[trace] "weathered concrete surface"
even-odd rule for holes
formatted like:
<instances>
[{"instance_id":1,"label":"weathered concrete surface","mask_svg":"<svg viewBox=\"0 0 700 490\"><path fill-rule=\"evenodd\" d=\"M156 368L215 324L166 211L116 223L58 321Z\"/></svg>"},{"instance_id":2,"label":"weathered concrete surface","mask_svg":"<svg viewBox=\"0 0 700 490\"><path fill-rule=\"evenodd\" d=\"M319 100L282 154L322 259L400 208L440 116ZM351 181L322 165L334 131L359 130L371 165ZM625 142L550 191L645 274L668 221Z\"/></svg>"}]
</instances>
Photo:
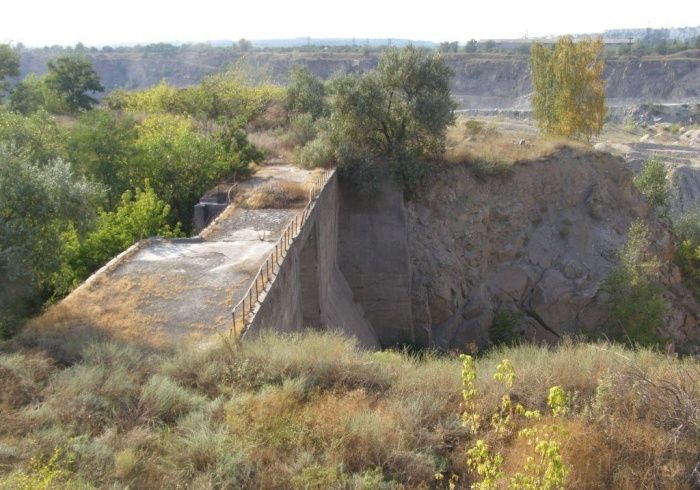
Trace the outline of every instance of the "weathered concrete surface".
<instances>
[{"instance_id":1,"label":"weathered concrete surface","mask_svg":"<svg viewBox=\"0 0 700 490\"><path fill-rule=\"evenodd\" d=\"M28 324L27 330L48 328L66 331L88 329L106 333L118 338L155 345L161 345L186 338L198 340L231 329L231 309L242 297L288 223L300 213L301 209L245 209L232 205L196 239L151 239L140 243L96 273L62 301ZM314 178L314 172L291 167L264 167L248 182L241 186L241 195L274 179L307 182Z\"/></svg>"},{"instance_id":2,"label":"weathered concrete surface","mask_svg":"<svg viewBox=\"0 0 700 490\"><path fill-rule=\"evenodd\" d=\"M370 197L359 195L349 188L341 188L340 228L339 233L339 266L348 283L355 299L363 308L384 347L406 344L413 345L426 343L427 339L414 330L411 308L411 271L407 239L407 219L402 192L395 188L390 179L386 178L382 183L380 192Z\"/></svg>"},{"instance_id":3,"label":"weathered concrete surface","mask_svg":"<svg viewBox=\"0 0 700 490\"><path fill-rule=\"evenodd\" d=\"M297 331L306 328L322 328L337 329L357 339L360 345L373 349L381 346L372 325L364 316L364 312L353 300L353 294L338 266L338 221L339 195L337 178L334 174L322 191L309 218L287 252L280 270L263 298L252 322L245 334L246 338L253 337L266 330Z\"/></svg>"}]
</instances>

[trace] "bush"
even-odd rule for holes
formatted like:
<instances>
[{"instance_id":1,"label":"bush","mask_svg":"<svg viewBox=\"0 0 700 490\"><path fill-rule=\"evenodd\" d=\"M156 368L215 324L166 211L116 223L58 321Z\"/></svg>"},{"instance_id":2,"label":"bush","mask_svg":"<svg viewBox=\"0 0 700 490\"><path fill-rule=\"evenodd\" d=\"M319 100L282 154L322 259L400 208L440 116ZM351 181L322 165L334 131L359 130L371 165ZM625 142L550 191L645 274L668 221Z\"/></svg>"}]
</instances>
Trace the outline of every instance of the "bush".
<instances>
[{"instance_id":1,"label":"bush","mask_svg":"<svg viewBox=\"0 0 700 490\"><path fill-rule=\"evenodd\" d=\"M651 206L657 208L664 208L668 205L669 187L667 176L667 170L665 164L661 161L652 159L647 161L638 175L634 177L633 181L636 188L644 195Z\"/></svg>"},{"instance_id":2,"label":"bush","mask_svg":"<svg viewBox=\"0 0 700 490\"><path fill-rule=\"evenodd\" d=\"M36 310L49 294L52 274L60 267L59 255L57 251L61 249L61 234L74 227L88 227L93 219L93 211L102 197L102 188L84 179L76 178L67 164L59 160L40 165L28 159L25 153L13 154L0 145L0 221L2 225L0 229L0 338L10 335L24 316Z\"/></svg>"},{"instance_id":3,"label":"bush","mask_svg":"<svg viewBox=\"0 0 700 490\"><path fill-rule=\"evenodd\" d=\"M651 242L649 230L643 222L635 221L629 228L628 241L621 251L619 264L606 279L603 289L609 296L613 325L613 331L620 340L625 340L634 344L638 343L644 345L657 344L663 340L656 331L660 324L663 316L668 309L661 293L658 278L660 264L658 259L652 256L650 250Z\"/></svg>"},{"instance_id":4,"label":"bush","mask_svg":"<svg viewBox=\"0 0 700 490\"><path fill-rule=\"evenodd\" d=\"M182 236L179 223L171 227L170 206L158 198L147 182L146 190L136 189L135 194L127 190L122 196L120 205L112 212L101 212L93 229L81 240L74 227L62 234L61 267L51 278L55 296L60 297L66 294L101 266L139 240L153 236L172 237Z\"/></svg>"},{"instance_id":5,"label":"bush","mask_svg":"<svg viewBox=\"0 0 700 490\"><path fill-rule=\"evenodd\" d=\"M173 422L177 419L202 406L204 401L202 397L183 388L165 376L159 375L154 375L143 385L139 401L139 408L144 417L151 420L160 420L164 422Z\"/></svg>"},{"instance_id":6,"label":"bush","mask_svg":"<svg viewBox=\"0 0 700 490\"><path fill-rule=\"evenodd\" d=\"M303 206L309 198L307 187L299 183L287 181L274 181L270 183L262 185L254 189L246 198L242 204L244 207L252 209L286 208Z\"/></svg>"},{"instance_id":7,"label":"bush","mask_svg":"<svg viewBox=\"0 0 700 490\"><path fill-rule=\"evenodd\" d=\"M700 210L693 210L686 213L676 220L673 228L676 244L676 250L675 261L681 270L684 284L694 293L697 298L700 298Z\"/></svg>"},{"instance_id":8,"label":"bush","mask_svg":"<svg viewBox=\"0 0 700 490\"><path fill-rule=\"evenodd\" d=\"M332 143L330 135L326 132L322 131L321 133L302 147L297 149L294 154L294 159L296 164L304 168L311 168L324 167L330 165L336 161L336 156L335 149Z\"/></svg>"},{"instance_id":9,"label":"bush","mask_svg":"<svg viewBox=\"0 0 700 490\"><path fill-rule=\"evenodd\" d=\"M489 338L494 345L510 345L516 343L518 338L514 330L518 320L518 316L513 312L501 310L497 312L495 316L492 324L489 330Z\"/></svg>"},{"instance_id":10,"label":"bush","mask_svg":"<svg viewBox=\"0 0 700 490\"><path fill-rule=\"evenodd\" d=\"M294 115L290 117L290 127L287 139L288 144L293 147L302 147L315 138L317 134L316 124L311 114L306 113L302 114Z\"/></svg>"}]
</instances>

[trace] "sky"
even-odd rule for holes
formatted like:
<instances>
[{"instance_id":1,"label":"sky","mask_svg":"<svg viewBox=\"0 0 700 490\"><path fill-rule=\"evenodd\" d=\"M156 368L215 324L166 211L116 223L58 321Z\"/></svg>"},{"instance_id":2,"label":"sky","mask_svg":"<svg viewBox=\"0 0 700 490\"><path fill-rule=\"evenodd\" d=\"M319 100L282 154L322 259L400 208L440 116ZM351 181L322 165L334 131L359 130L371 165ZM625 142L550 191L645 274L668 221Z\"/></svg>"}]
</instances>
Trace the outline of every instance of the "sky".
<instances>
[{"instance_id":1,"label":"sky","mask_svg":"<svg viewBox=\"0 0 700 490\"><path fill-rule=\"evenodd\" d=\"M700 26L700 0L532 0L420 0L242 0L189 0L32 0L4 1L0 13L0 42L20 42L30 46L86 44L96 46L130 43L172 42L201 42L211 40L311 38L402 38L433 41L464 41L471 39L530 37L553 34L600 32L611 28Z\"/></svg>"}]
</instances>

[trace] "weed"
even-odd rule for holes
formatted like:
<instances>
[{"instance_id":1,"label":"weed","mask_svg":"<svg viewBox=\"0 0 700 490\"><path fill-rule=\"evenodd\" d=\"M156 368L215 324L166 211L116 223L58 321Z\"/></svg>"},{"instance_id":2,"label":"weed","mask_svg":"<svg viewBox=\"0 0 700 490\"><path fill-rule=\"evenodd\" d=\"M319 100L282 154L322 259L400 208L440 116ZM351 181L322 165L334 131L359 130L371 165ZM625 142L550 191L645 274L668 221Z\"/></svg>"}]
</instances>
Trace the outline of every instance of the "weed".
<instances>
[{"instance_id":1,"label":"weed","mask_svg":"<svg viewBox=\"0 0 700 490\"><path fill-rule=\"evenodd\" d=\"M308 189L303 184L295 182L274 180L273 182L259 186L252 190L246 197L241 206L251 209L278 208L282 209L287 208L300 207L304 205L308 199Z\"/></svg>"}]
</instances>

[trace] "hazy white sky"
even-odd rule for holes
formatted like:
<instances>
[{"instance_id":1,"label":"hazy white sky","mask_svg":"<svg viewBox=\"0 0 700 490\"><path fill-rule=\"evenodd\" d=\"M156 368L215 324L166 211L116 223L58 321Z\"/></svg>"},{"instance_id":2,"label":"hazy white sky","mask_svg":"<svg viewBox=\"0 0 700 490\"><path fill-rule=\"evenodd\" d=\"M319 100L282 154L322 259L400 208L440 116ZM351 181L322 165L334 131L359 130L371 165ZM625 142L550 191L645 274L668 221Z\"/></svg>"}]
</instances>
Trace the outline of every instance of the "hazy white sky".
<instances>
[{"instance_id":1,"label":"hazy white sky","mask_svg":"<svg viewBox=\"0 0 700 490\"><path fill-rule=\"evenodd\" d=\"M402 38L436 41L457 40L463 42L471 38L504 38L567 33L598 32L608 28L688 26L700 26L700 0L499 0L347 0L340 2L331 0L147 0L4 0L0 13L0 41L22 42L27 45L75 44L98 45L133 42L184 41L202 41L220 39L261 39L307 37Z\"/></svg>"}]
</instances>

